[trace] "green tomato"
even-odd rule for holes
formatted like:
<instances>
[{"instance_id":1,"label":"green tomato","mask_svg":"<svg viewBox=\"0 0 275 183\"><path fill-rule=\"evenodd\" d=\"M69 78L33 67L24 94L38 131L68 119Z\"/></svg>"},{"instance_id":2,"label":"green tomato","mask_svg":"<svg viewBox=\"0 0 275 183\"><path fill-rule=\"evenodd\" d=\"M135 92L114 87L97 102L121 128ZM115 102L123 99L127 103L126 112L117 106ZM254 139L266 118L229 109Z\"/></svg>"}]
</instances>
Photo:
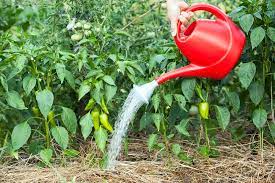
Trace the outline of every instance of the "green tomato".
<instances>
[{"instance_id":1,"label":"green tomato","mask_svg":"<svg viewBox=\"0 0 275 183\"><path fill-rule=\"evenodd\" d=\"M75 33L77 34L73 34L71 37L71 40L76 41L78 41L82 39L83 35L84 34L79 33Z\"/></svg>"},{"instance_id":2,"label":"green tomato","mask_svg":"<svg viewBox=\"0 0 275 183\"><path fill-rule=\"evenodd\" d=\"M81 28L82 27L82 23L81 22L77 22L74 27L75 28Z\"/></svg>"},{"instance_id":3,"label":"green tomato","mask_svg":"<svg viewBox=\"0 0 275 183\"><path fill-rule=\"evenodd\" d=\"M91 28L91 24L89 23L85 23L83 26L84 29L89 30Z\"/></svg>"},{"instance_id":4,"label":"green tomato","mask_svg":"<svg viewBox=\"0 0 275 183\"><path fill-rule=\"evenodd\" d=\"M90 36L92 32L89 30L85 30L84 33L85 36Z\"/></svg>"}]
</instances>

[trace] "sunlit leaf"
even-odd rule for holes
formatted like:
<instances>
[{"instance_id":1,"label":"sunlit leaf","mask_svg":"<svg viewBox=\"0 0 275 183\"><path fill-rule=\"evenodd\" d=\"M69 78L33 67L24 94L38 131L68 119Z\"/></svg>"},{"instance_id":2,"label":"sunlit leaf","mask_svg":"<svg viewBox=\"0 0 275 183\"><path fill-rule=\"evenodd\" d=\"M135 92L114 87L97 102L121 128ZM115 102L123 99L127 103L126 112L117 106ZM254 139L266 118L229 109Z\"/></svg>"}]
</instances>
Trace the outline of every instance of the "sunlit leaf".
<instances>
[{"instance_id":1,"label":"sunlit leaf","mask_svg":"<svg viewBox=\"0 0 275 183\"><path fill-rule=\"evenodd\" d=\"M107 132L104 128L100 126L98 130L94 132L95 141L98 147L101 151L102 152L103 152L104 154L106 145L107 139L108 137Z\"/></svg>"},{"instance_id":2,"label":"sunlit leaf","mask_svg":"<svg viewBox=\"0 0 275 183\"><path fill-rule=\"evenodd\" d=\"M45 89L42 91L38 92L36 96L36 100L38 104L39 109L42 114L44 117L46 119L52 107L54 99L53 93L50 91L46 89Z\"/></svg>"},{"instance_id":3,"label":"sunlit leaf","mask_svg":"<svg viewBox=\"0 0 275 183\"><path fill-rule=\"evenodd\" d=\"M266 110L262 109L258 109L254 110L254 111L252 115L252 120L255 126L259 129L263 127L264 127L265 124L267 120L267 114Z\"/></svg>"},{"instance_id":4,"label":"sunlit leaf","mask_svg":"<svg viewBox=\"0 0 275 183\"><path fill-rule=\"evenodd\" d=\"M11 91L7 92L6 100L9 106L10 104L10 106L15 108L21 110L28 109L25 106L24 102L19 94L20 93L18 93L15 91Z\"/></svg>"},{"instance_id":5,"label":"sunlit leaf","mask_svg":"<svg viewBox=\"0 0 275 183\"><path fill-rule=\"evenodd\" d=\"M156 134L151 134L148 139L147 143L149 152L152 151L153 148L156 144L158 139L158 135Z\"/></svg>"},{"instance_id":6,"label":"sunlit leaf","mask_svg":"<svg viewBox=\"0 0 275 183\"><path fill-rule=\"evenodd\" d=\"M69 140L69 136L67 131L64 127L56 126L57 127L53 127L51 130L51 133L56 142L60 145L62 149L66 149L68 145Z\"/></svg>"},{"instance_id":7,"label":"sunlit leaf","mask_svg":"<svg viewBox=\"0 0 275 183\"><path fill-rule=\"evenodd\" d=\"M254 63L252 62L248 62L250 63L245 63L241 64L239 69L237 73L237 74L242 85L245 89L247 89L252 81L255 75L256 71L256 67Z\"/></svg>"},{"instance_id":8,"label":"sunlit leaf","mask_svg":"<svg viewBox=\"0 0 275 183\"><path fill-rule=\"evenodd\" d=\"M70 132L74 134L76 133L77 124L77 120L75 112L71 109L70 108L62 107L62 112L61 117L63 122L65 126L68 130Z\"/></svg>"},{"instance_id":9,"label":"sunlit leaf","mask_svg":"<svg viewBox=\"0 0 275 183\"><path fill-rule=\"evenodd\" d=\"M12 132L11 137L12 147L14 151L19 149L20 148L26 143L29 138L31 134L31 128L30 126L26 121L15 126Z\"/></svg>"},{"instance_id":10,"label":"sunlit leaf","mask_svg":"<svg viewBox=\"0 0 275 183\"><path fill-rule=\"evenodd\" d=\"M216 117L219 125L224 131L228 125L230 121L230 113L227 107L225 107L215 106L216 112Z\"/></svg>"},{"instance_id":11,"label":"sunlit leaf","mask_svg":"<svg viewBox=\"0 0 275 183\"><path fill-rule=\"evenodd\" d=\"M35 77L31 75L27 75L23 80L23 88L28 96L32 90L33 90L36 84L36 79Z\"/></svg>"}]
</instances>

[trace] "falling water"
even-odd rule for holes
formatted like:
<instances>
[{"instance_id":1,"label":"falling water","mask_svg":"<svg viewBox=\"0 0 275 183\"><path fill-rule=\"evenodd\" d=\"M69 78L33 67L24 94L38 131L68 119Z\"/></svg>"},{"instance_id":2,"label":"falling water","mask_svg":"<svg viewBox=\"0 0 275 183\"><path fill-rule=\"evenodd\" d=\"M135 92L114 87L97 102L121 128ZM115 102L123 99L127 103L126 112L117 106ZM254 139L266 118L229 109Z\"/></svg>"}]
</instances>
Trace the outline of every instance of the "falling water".
<instances>
[{"instance_id":1,"label":"falling water","mask_svg":"<svg viewBox=\"0 0 275 183\"><path fill-rule=\"evenodd\" d=\"M132 90L130 92L118 116L117 120L115 124L115 129L112 136L109 147L108 152L108 158L106 167L107 169L111 169L115 168L116 160L116 159L119 154L121 147L122 140L126 133L129 125L138 110L144 103L148 103L151 96L154 90L158 85L158 84L155 80L151 82L140 86L134 86Z\"/></svg>"}]
</instances>

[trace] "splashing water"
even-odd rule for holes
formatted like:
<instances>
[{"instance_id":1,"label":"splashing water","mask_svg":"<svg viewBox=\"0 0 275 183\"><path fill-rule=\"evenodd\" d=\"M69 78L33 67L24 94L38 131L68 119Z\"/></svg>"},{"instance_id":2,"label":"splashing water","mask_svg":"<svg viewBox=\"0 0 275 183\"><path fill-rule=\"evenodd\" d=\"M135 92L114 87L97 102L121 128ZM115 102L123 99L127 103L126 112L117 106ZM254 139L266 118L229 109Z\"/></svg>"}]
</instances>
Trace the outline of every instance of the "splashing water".
<instances>
[{"instance_id":1,"label":"splashing water","mask_svg":"<svg viewBox=\"0 0 275 183\"><path fill-rule=\"evenodd\" d=\"M145 103L149 104L149 100L154 90L158 85L158 84L155 80L151 82L140 86L135 86L135 84L132 90L131 90L118 116L117 120L115 124L115 130L113 133L112 139L111 139L108 151L108 158L106 168L109 169L115 169L116 159L119 154L121 147L122 140L126 133L129 125L130 124L139 108Z\"/></svg>"}]
</instances>

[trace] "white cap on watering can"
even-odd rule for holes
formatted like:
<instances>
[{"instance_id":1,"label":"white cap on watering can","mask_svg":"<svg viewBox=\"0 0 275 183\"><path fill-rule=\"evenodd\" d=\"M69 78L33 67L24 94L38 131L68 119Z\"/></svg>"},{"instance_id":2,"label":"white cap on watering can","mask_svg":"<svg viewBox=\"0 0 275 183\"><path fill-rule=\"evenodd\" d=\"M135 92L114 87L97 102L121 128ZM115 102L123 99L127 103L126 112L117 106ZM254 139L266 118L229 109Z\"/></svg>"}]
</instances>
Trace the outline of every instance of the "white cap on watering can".
<instances>
[{"instance_id":1,"label":"white cap on watering can","mask_svg":"<svg viewBox=\"0 0 275 183\"><path fill-rule=\"evenodd\" d=\"M140 86L134 85L134 89L136 94L137 94L144 103L148 104L149 102L149 100L154 90L158 85L157 81L155 80L151 81L153 82L147 83L145 84Z\"/></svg>"}]
</instances>

